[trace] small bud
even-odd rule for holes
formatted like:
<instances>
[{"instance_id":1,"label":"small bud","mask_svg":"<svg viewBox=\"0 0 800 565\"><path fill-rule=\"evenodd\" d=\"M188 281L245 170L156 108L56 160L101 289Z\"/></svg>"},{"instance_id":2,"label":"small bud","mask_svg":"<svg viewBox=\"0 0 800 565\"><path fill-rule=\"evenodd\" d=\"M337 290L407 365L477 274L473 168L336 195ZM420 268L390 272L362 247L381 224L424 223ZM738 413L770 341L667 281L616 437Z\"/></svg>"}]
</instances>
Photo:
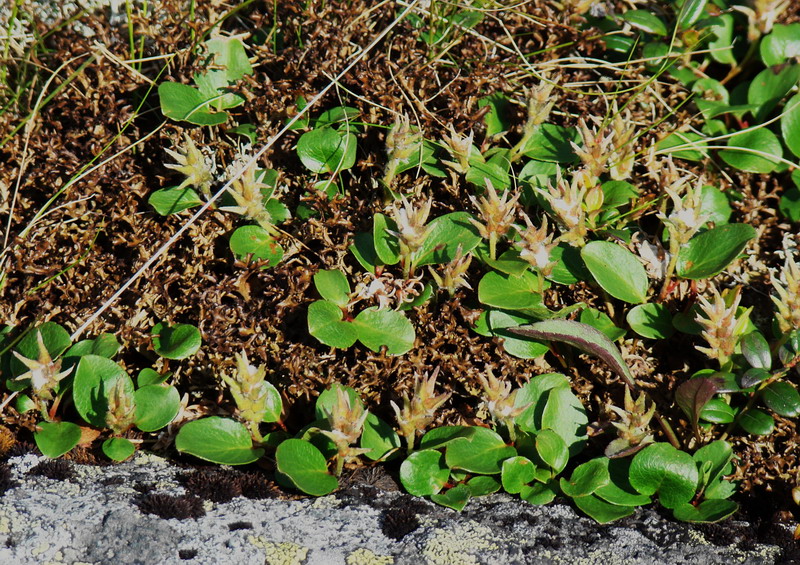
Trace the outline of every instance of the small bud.
<instances>
[{"instance_id":1,"label":"small bud","mask_svg":"<svg viewBox=\"0 0 800 565\"><path fill-rule=\"evenodd\" d=\"M464 287L471 290L472 288L469 284L466 278L466 273L471 263L472 257L471 253L464 256L462 246L463 245L459 244L454 259L449 263L445 265L440 276L433 268L430 268L430 272L436 283L439 288L445 290L451 295L459 288Z\"/></svg>"},{"instance_id":2,"label":"small bud","mask_svg":"<svg viewBox=\"0 0 800 565\"><path fill-rule=\"evenodd\" d=\"M712 287L714 298L713 303L701 296L698 299L703 315L698 315L694 320L704 328L701 334L710 347L695 347L712 359L717 359L722 367L728 362L746 326L751 308L741 316L737 318L736 314L741 300L740 286L732 294L727 292L724 298L716 289Z\"/></svg>"},{"instance_id":3,"label":"small bud","mask_svg":"<svg viewBox=\"0 0 800 565\"><path fill-rule=\"evenodd\" d=\"M436 396L435 389L439 369L437 368L431 376L426 375L420 379L419 375L415 375L414 389L411 397L403 396L402 409L392 400L391 405L395 412L399 430L399 434L405 438L407 443L409 452L413 450L416 434L423 432L432 422L436 411L452 394L446 393Z\"/></svg>"},{"instance_id":4,"label":"small bud","mask_svg":"<svg viewBox=\"0 0 800 565\"><path fill-rule=\"evenodd\" d=\"M179 188L184 188L188 186L193 186L201 191L204 196L210 196L210 187L214 177L215 165L213 158L206 157L197 147L187 133L185 137L186 145L184 148L178 147L177 151L166 149L164 150L177 162L163 165L167 168L175 170L186 176L186 178L179 186Z\"/></svg>"},{"instance_id":5,"label":"small bud","mask_svg":"<svg viewBox=\"0 0 800 565\"><path fill-rule=\"evenodd\" d=\"M61 367L62 363L60 359L53 361L44 343L41 331L37 329L37 339L39 354L37 360L29 359L14 351L14 356L30 370L16 377L15 380L21 380L30 379L33 396L40 400L46 401L53 400L53 392L59 382L69 375L73 367L62 372Z\"/></svg>"},{"instance_id":6,"label":"small bud","mask_svg":"<svg viewBox=\"0 0 800 565\"><path fill-rule=\"evenodd\" d=\"M548 226L546 217L542 217L542 224L540 228L535 227L527 214L523 214L523 218L528 227L524 230L516 227L522 239L516 243L520 250L520 257L525 260L543 276L548 276L552 271L556 263L550 261L552 250L558 245L553 240L553 234L548 234Z\"/></svg>"},{"instance_id":7,"label":"small bud","mask_svg":"<svg viewBox=\"0 0 800 565\"><path fill-rule=\"evenodd\" d=\"M604 453L609 457L629 455L648 444L653 442L654 438L649 429L649 424L655 413L655 404L651 402L650 409L646 405L646 396L643 392L635 402L632 398L630 387L625 387L624 410L612 405L607 406L608 410L618 416L619 420L611 423L617 430L619 438L610 443Z\"/></svg>"},{"instance_id":8,"label":"small bud","mask_svg":"<svg viewBox=\"0 0 800 565\"><path fill-rule=\"evenodd\" d=\"M236 202L237 206L223 207L219 209L239 214L255 222L274 237L280 236L280 232L274 225L272 216L265 204L273 194L272 187L264 182L266 172L258 173L257 163L252 163L242 173L227 189Z\"/></svg>"},{"instance_id":9,"label":"small bud","mask_svg":"<svg viewBox=\"0 0 800 565\"><path fill-rule=\"evenodd\" d=\"M773 277L772 284L777 295L770 296L777 309L777 314L776 318L780 331L785 334L796 329L800 329L800 268L795 261L791 251L786 251L786 258L785 265L779 277Z\"/></svg>"},{"instance_id":10,"label":"small bud","mask_svg":"<svg viewBox=\"0 0 800 565\"><path fill-rule=\"evenodd\" d=\"M131 428L135 423L135 401L133 395L126 389L124 379L117 379L108 397L108 411L106 415L106 425L117 435L123 434Z\"/></svg>"}]
</instances>

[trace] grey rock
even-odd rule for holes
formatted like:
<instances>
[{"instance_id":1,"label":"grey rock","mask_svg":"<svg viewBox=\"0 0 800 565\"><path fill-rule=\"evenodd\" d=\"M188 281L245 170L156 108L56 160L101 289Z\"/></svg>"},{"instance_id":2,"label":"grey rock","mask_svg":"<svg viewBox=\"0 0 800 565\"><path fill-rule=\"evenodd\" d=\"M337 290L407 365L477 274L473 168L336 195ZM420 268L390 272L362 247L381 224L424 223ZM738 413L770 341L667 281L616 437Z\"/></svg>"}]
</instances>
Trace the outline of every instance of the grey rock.
<instances>
[{"instance_id":1,"label":"grey rock","mask_svg":"<svg viewBox=\"0 0 800 565\"><path fill-rule=\"evenodd\" d=\"M74 465L75 477L61 481L27 474L42 458L30 455L10 459L17 485L0 498L0 563L37 564L45 563L142 564L237 564L380 565L559 564L679 564L767 564L785 562L781 548L771 545L714 546L693 526L664 519L653 509L639 509L636 515L605 526L577 514L571 507L559 503L537 508L505 494L472 500L460 514L398 492L383 491L369 486L350 487L337 494L317 499L293 500L254 500L238 497L226 503L203 502L204 515L194 519L164 519L140 511L141 490L175 496L185 494L177 475L185 471L156 456L140 453L132 460L115 466L95 467ZM733 523L742 531L748 525Z\"/></svg>"}]
</instances>

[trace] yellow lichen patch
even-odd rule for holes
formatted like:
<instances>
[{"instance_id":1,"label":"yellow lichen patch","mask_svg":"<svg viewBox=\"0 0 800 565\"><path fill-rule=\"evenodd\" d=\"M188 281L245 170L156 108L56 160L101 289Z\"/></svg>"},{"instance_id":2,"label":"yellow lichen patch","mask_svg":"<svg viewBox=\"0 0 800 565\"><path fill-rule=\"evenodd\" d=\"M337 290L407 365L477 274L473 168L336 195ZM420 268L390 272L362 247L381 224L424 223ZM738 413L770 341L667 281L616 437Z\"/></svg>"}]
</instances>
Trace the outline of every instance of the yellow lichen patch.
<instances>
[{"instance_id":1,"label":"yellow lichen patch","mask_svg":"<svg viewBox=\"0 0 800 565\"><path fill-rule=\"evenodd\" d=\"M478 561L472 554L477 550L494 550L498 549L495 538L490 529L475 522L469 522L465 524L460 524L450 530L438 530L425 546L423 553L428 563L434 565L447 565L455 563L463 565L477 565Z\"/></svg>"},{"instance_id":2,"label":"yellow lichen patch","mask_svg":"<svg viewBox=\"0 0 800 565\"><path fill-rule=\"evenodd\" d=\"M248 540L257 547L265 549L265 565L302 565L306 558L309 549L290 542L275 543L267 540L262 537L249 536Z\"/></svg>"},{"instance_id":3,"label":"yellow lichen patch","mask_svg":"<svg viewBox=\"0 0 800 565\"><path fill-rule=\"evenodd\" d=\"M390 556L380 556L365 548L361 548L349 554L346 558L346 565L391 565L394 563L394 559Z\"/></svg>"}]
</instances>

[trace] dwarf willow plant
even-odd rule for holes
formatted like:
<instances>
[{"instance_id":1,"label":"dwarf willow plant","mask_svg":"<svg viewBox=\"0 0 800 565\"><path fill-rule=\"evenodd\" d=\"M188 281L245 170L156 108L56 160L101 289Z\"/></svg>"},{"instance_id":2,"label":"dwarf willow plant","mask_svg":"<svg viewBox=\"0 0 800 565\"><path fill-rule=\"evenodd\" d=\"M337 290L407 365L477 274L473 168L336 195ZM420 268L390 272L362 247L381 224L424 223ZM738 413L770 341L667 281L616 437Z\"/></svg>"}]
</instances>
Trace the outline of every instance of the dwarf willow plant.
<instances>
[{"instance_id":1,"label":"dwarf willow plant","mask_svg":"<svg viewBox=\"0 0 800 565\"><path fill-rule=\"evenodd\" d=\"M4 374L11 375L6 381L7 389L18 392L15 408L20 412L38 410L42 417L34 436L37 446L44 455L55 458L64 454L80 443L89 445L103 435L102 451L112 460L123 461L135 452L135 444L124 435L134 427L143 432L154 432L170 424L179 413L180 397L176 387L166 384L172 373L160 374L152 369L143 369L134 381L122 366L112 360L121 346L113 335L107 334L72 344L68 332L55 322L46 322L22 337L11 349L11 356L4 360ZM199 349L201 341L199 333L193 326L159 324L153 328L153 345L156 353L166 359L181 359L192 355ZM71 404L83 424L77 424L64 419L76 417L69 411L58 410Z\"/></svg>"}]
</instances>

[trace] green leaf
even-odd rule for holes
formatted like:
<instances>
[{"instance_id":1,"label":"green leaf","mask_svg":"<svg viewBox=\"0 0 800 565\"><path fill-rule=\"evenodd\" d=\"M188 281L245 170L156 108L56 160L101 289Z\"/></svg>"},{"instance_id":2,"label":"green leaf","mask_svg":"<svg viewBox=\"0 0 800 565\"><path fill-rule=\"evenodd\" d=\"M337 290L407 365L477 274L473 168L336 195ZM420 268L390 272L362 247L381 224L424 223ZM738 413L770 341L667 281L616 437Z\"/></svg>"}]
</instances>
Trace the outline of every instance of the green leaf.
<instances>
[{"instance_id":1,"label":"green leaf","mask_svg":"<svg viewBox=\"0 0 800 565\"><path fill-rule=\"evenodd\" d=\"M337 106L320 114L316 120L315 127L334 126L351 122L359 118L360 112L357 108L346 106Z\"/></svg>"},{"instance_id":2,"label":"green leaf","mask_svg":"<svg viewBox=\"0 0 800 565\"><path fill-rule=\"evenodd\" d=\"M789 149L796 157L800 157L800 94L796 94L787 102L780 123L783 139L786 145Z\"/></svg>"},{"instance_id":3,"label":"green leaf","mask_svg":"<svg viewBox=\"0 0 800 565\"><path fill-rule=\"evenodd\" d=\"M587 438L587 429L588 419L585 408L569 388L557 387L550 390L547 394L547 400L541 418L541 429L550 428L563 439L567 446L570 457L575 455L583 449Z\"/></svg>"},{"instance_id":4,"label":"green leaf","mask_svg":"<svg viewBox=\"0 0 800 565\"><path fill-rule=\"evenodd\" d=\"M535 483L531 485L526 485L520 492L520 497L531 505L544 505L550 503L559 494L557 484L555 481L553 481L545 484L541 483Z\"/></svg>"},{"instance_id":5,"label":"green leaf","mask_svg":"<svg viewBox=\"0 0 800 565\"><path fill-rule=\"evenodd\" d=\"M34 433L35 442L38 448L44 456L55 459L68 452L76 446L80 440L81 436L81 430L79 426L70 422L41 422L37 425L39 429Z\"/></svg>"},{"instance_id":6,"label":"green leaf","mask_svg":"<svg viewBox=\"0 0 800 565\"><path fill-rule=\"evenodd\" d=\"M563 375L558 373L550 373L533 377L517 391L514 404L515 409L527 406L515 419L516 425L524 431L531 433L537 432L543 428L541 419L546 405L549 391L555 388L570 388L569 380Z\"/></svg>"},{"instance_id":7,"label":"green leaf","mask_svg":"<svg viewBox=\"0 0 800 565\"><path fill-rule=\"evenodd\" d=\"M380 213L376 213L373 220L373 242L375 253L382 263L386 265L392 265L398 263L400 259L399 243L396 236L388 233L389 230L397 232L398 228L396 222L392 219Z\"/></svg>"},{"instance_id":8,"label":"green leaf","mask_svg":"<svg viewBox=\"0 0 800 565\"><path fill-rule=\"evenodd\" d=\"M608 315L594 308L584 308L580 314L579 321L584 324L588 325L600 331L607 336L610 340L615 341L624 336L627 332L625 329L617 327Z\"/></svg>"},{"instance_id":9,"label":"green leaf","mask_svg":"<svg viewBox=\"0 0 800 565\"><path fill-rule=\"evenodd\" d=\"M605 524L632 515L636 509L631 506L623 506L610 503L594 495L573 498L573 501L579 509L600 524Z\"/></svg>"},{"instance_id":10,"label":"green leaf","mask_svg":"<svg viewBox=\"0 0 800 565\"><path fill-rule=\"evenodd\" d=\"M461 469L471 473L484 474L496 474L501 472L501 465L503 460L517 455L516 449L512 446L507 445L500 435L489 429L476 426L471 437L457 439L448 444L446 450L446 464L452 469Z\"/></svg>"},{"instance_id":11,"label":"green leaf","mask_svg":"<svg viewBox=\"0 0 800 565\"><path fill-rule=\"evenodd\" d=\"M760 45L760 53L765 65L770 67L782 64L788 60L792 59L800 55L800 23L788 24L790 25L778 24L774 26L771 33L762 38Z\"/></svg>"},{"instance_id":12,"label":"green leaf","mask_svg":"<svg viewBox=\"0 0 800 565\"><path fill-rule=\"evenodd\" d=\"M117 352L121 345L113 334L105 333L101 333L97 338L84 340L78 342L71 346L64 354L64 358L77 357L90 354L102 356L111 359Z\"/></svg>"},{"instance_id":13,"label":"green leaf","mask_svg":"<svg viewBox=\"0 0 800 565\"><path fill-rule=\"evenodd\" d=\"M530 483L535 479L536 473L536 468L533 462L525 457L519 456L515 456L502 461L501 474L502 485L505 491L511 494L517 494L521 492L524 486Z\"/></svg>"},{"instance_id":14,"label":"green leaf","mask_svg":"<svg viewBox=\"0 0 800 565\"><path fill-rule=\"evenodd\" d=\"M716 62L729 65L736 65L736 60L733 51L733 46L738 37L734 38L734 25L735 23L733 15L729 13L725 13L719 16L707 19L709 25L706 29L715 37L708 42L709 50L709 54Z\"/></svg>"},{"instance_id":15,"label":"green leaf","mask_svg":"<svg viewBox=\"0 0 800 565\"><path fill-rule=\"evenodd\" d=\"M167 380L172 374L171 372L167 372L162 375L150 368L144 368L139 373L137 377L137 387L143 387L149 385L161 384Z\"/></svg>"},{"instance_id":16,"label":"green leaf","mask_svg":"<svg viewBox=\"0 0 800 565\"><path fill-rule=\"evenodd\" d=\"M534 273L528 272L523 273L521 277L516 277L496 272L490 271L483 276L478 286L478 298L481 303L500 309L523 311L527 309L534 309L542 307L541 287L538 278Z\"/></svg>"},{"instance_id":17,"label":"green leaf","mask_svg":"<svg viewBox=\"0 0 800 565\"><path fill-rule=\"evenodd\" d=\"M665 22L647 10L628 10L620 15L620 19L628 23L633 27L648 33L659 36L666 36L668 30Z\"/></svg>"},{"instance_id":18,"label":"green leaf","mask_svg":"<svg viewBox=\"0 0 800 565\"><path fill-rule=\"evenodd\" d=\"M189 187L182 188L178 187L170 187L153 192L148 198L148 202L155 210L160 215L165 216L178 213L185 210L201 205L203 202L195 190Z\"/></svg>"},{"instance_id":19,"label":"green leaf","mask_svg":"<svg viewBox=\"0 0 800 565\"><path fill-rule=\"evenodd\" d=\"M559 126L551 124L542 124L535 127L533 134L528 138L522 152L527 157L538 160L562 163L569 163L575 160L575 154L570 142L580 143L580 134L576 128Z\"/></svg>"},{"instance_id":20,"label":"green leaf","mask_svg":"<svg viewBox=\"0 0 800 565\"><path fill-rule=\"evenodd\" d=\"M360 232L355 234L353 243L349 248L350 251L362 267L367 271L373 274L376 272L376 267L383 265L377 254L374 244L373 234L365 232Z\"/></svg>"},{"instance_id":21,"label":"green leaf","mask_svg":"<svg viewBox=\"0 0 800 565\"><path fill-rule=\"evenodd\" d=\"M668 154L674 157L691 161L700 161L708 157L707 144L704 140L703 136L692 132L674 132L663 139L656 144L656 148L659 152Z\"/></svg>"},{"instance_id":22,"label":"green leaf","mask_svg":"<svg viewBox=\"0 0 800 565\"><path fill-rule=\"evenodd\" d=\"M742 388L750 388L772 377L772 373L768 370L756 368L750 368L740 375L738 381Z\"/></svg>"},{"instance_id":23,"label":"green leaf","mask_svg":"<svg viewBox=\"0 0 800 565\"><path fill-rule=\"evenodd\" d=\"M630 483L640 493L648 496L658 493L659 501L664 507L673 509L691 500L694 496L698 483L698 471L694 461L690 455L675 448L671 445L666 443L655 443L645 448L634 456L630 469L629 475Z\"/></svg>"},{"instance_id":24,"label":"green leaf","mask_svg":"<svg viewBox=\"0 0 800 565\"><path fill-rule=\"evenodd\" d=\"M480 260L493 269L514 277L520 277L523 273L529 269L530 265L528 262L520 257L520 252L515 248L507 250L494 260L490 258L488 245L478 245L475 250L475 254Z\"/></svg>"},{"instance_id":25,"label":"green leaf","mask_svg":"<svg viewBox=\"0 0 800 565\"><path fill-rule=\"evenodd\" d=\"M433 494L430 498L435 503L452 509L460 512L471 498L471 490L466 484L459 484L452 488L441 494Z\"/></svg>"},{"instance_id":26,"label":"green leaf","mask_svg":"<svg viewBox=\"0 0 800 565\"><path fill-rule=\"evenodd\" d=\"M129 440L125 438L120 438L114 437L105 440L102 445L102 450L105 455L114 461L121 462L126 460L134 454L135 450L135 445Z\"/></svg>"},{"instance_id":27,"label":"green leaf","mask_svg":"<svg viewBox=\"0 0 800 565\"><path fill-rule=\"evenodd\" d=\"M158 91L162 113L168 118L178 121L186 121L195 125L208 126L223 124L228 118L227 112L212 113L209 107L212 102L197 89L187 85L171 82L164 82L159 85Z\"/></svg>"},{"instance_id":28,"label":"green leaf","mask_svg":"<svg viewBox=\"0 0 800 565\"><path fill-rule=\"evenodd\" d=\"M495 93L478 100L478 109L488 105L490 109L483 118L486 125L486 136L491 137L495 136L510 129L511 125L507 115L507 110L509 105L509 101L508 97L501 93Z\"/></svg>"},{"instance_id":29,"label":"green leaf","mask_svg":"<svg viewBox=\"0 0 800 565\"><path fill-rule=\"evenodd\" d=\"M700 190L700 199L701 197L700 211L701 215L705 215L708 222L712 222L716 225L722 225L728 223L732 210L727 197L723 192L715 187L708 185L703 185Z\"/></svg>"},{"instance_id":30,"label":"green leaf","mask_svg":"<svg viewBox=\"0 0 800 565\"><path fill-rule=\"evenodd\" d=\"M536 434L535 443L537 452L540 457L553 471L554 475L559 473L565 468L569 458L569 454L568 447L563 438L552 429L543 429Z\"/></svg>"},{"instance_id":31,"label":"green leaf","mask_svg":"<svg viewBox=\"0 0 800 565\"><path fill-rule=\"evenodd\" d=\"M738 509L738 504L730 500L718 499L713 499L704 501L697 506L687 503L679 505L673 510L673 514L676 519L684 522L701 523L716 523L729 517L735 513Z\"/></svg>"},{"instance_id":32,"label":"green leaf","mask_svg":"<svg viewBox=\"0 0 800 565\"><path fill-rule=\"evenodd\" d=\"M700 485L701 487L718 480L725 474L733 457L733 452L730 444L723 440L716 440L698 449L693 455L693 457L700 471Z\"/></svg>"},{"instance_id":33,"label":"green leaf","mask_svg":"<svg viewBox=\"0 0 800 565\"><path fill-rule=\"evenodd\" d=\"M604 241L591 241L581 251L581 255L587 267L601 287L612 296L629 303L641 303L646 301L649 284L645 269L635 255L618 244Z\"/></svg>"},{"instance_id":34,"label":"green leaf","mask_svg":"<svg viewBox=\"0 0 800 565\"><path fill-rule=\"evenodd\" d=\"M471 437L474 432L475 428L470 426L448 425L450 426L442 426L434 428L425 433L421 439L419 449L438 449L447 445L457 439Z\"/></svg>"},{"instance_id":35,"label":"green leaf","mask_svg":"<svg viewBox=\"0 0 800 565\"><path fill-rule=\"evenodd\" d=\"M244 424L232 419L213 416L188 422L180 428L175 440L175 446L177 450L214 463L228 465L240 465L252 463L263 456L264 450L260 448L254 448L251 436Z\"/></svg>"},{"instance_id":36,"label":"green leaf","mask_svg":"<svg viewBox=\"0 0 800 565\"><path fill-rule=\"evenodd\" d=\"M295 487L307 494L314 496L324 496L338 488L338 479L328 472L326 460L322 454L314 445L309 442L297 439L288 439L280 444L277 449L275 455L277 470L291 480Z\"/></svg>"},{"instance_id":37,"label":"green leaf","mask_svg":"<svg viewBox=\"0 0 800 565\"><path fill-rule=\"evenodd\" d=\"M727 424L733 422L735 417L735 410L726 402L720 398L712 398L703 406L698 417L702 420L716 424Z\"/></svg>"},{"instance_id":38,"label":"green leaf","mask_svg":"<svg viewBox=\"0 0 800 565\"><path fill-rule=\"evenodd\" d=\"M769 114L797 83L800 78L800 65L793 64L782 67L777 72L769 68L762 71L751 81L748 91L748 103L758 105L758 111L754 113L757 123L763 122Z\"/></svg>"},{"instance_id":39,"label":"green leaf","mask_svg":"<svg viewBox=\"0 0 800 565\"><path fill-rule=\"evenodd\" d=\"M455 212L435 218L428 225L430 230L421 247L417 252L415 258L415 265L420 266L424 265L448 263L455 259L459 245L461 247L462 255L466 255L477 246L481 239L476 227L469 221L473 218L468 212Z\"/></svg>"},{"instance_id":40,"label":"green leaf","mask_svg":"<svg viewBox=\"0 0 800 565\"><path fill-rule=\"evenodd\" d=\"M328 346L345 349L353 345L358 338L358 332L351 322L342 321L343 315L341 308L332 302L321 300L310 303L308 310L308 328L311 335Z\"/></svg>"},{"instance_id":41,"label":"green leaf","mask_svg":"<svg viewBox=\"0 0 800 565\"><path fill-rule=\"evenodd\" d=\"M741 351L748 363L754 368L759 368L767 371L771 369L772 361L772 354L768 343L761 332L755 331L747 334L742 337L740 341Z\"/></svg>"},{"instance_id":42,"label":"green leaf","mask_svg":"<svg viewBox=\"0 0 800 565\"><path fill-rule=\"evenodd\" d=\"M180 395L175 387L156 384L143 386L134 392L135 403L136 425L141 431L152 432L160 429L172 422L179 412L181 404Z\"/></svg>"},{"instance_id":43,"label":"green leaf","mask_svg":"<svg viewBox=\"0 0 800 565\"><path fill-rule=\"evenodd\" d=\"M680 4L680 9L677 15L677 20L676 24L677 28L681 30L689 28L700 19L704 12L707 0L684 0Z\"/></svg>"},{"instance_id":44,"label":"green leaf","mask_svg":"<svg viewBox=\"0 0 800 565\"><path fill-rule=\"evenodd\" d=\"M360 447L364 449L370 449L363 455L372 460L381 460L401 446L401 442L399 436L387 422L370 413L366 418L360 440Z\"/></svg>"},{"instance_id":45,"label":"green leaf","mask_svg":"<svg viewBox=\"0 0 800 565\"><path fill-rule=\"evenodd\" d=\"M401 312L390 310L379 310L376 306L364 310L358 314L352 323L356 330L359 340L372 351L379 352L382 346L387 346L387 355L401 355L412 349L416 337L414 328L407 318Z\"/></svg>"},{"instance_id":46,"label":"green leaf","mask_svg":"<svg viewBox=\"0 0 800 565\"><path fill-rule=\"evenodd\" d=\"M508 171L496 162L485 162L475 161L470 166L465 176L466 181L482 188L486 188L489 182L499 193L509 188L511 183Z\"/></svg>"},{"instance_id":47,"label":"green leaf","mask_svg":"<svg viewBox=\"0 0 800 565\"><path fill-rule=\"evenodd\" d=\"M738 420L738 424L745 432L756 435L768 435L773 432L775 425L773 417L768 413L758 408L751 408L743 413Z\"/></svg>"},{"instance_id":48,"label":"green leaf","mask_svg":"<svg viewBox=\"0 0 800 565\"><path fill-rule=\"evenodd\" d=\"M444 455L434 450L424 449L413 453L402 462L400 469L400 480L407 492L415 496L429 496L439 493L446 483L451 472L446 465Z\"/></svg>"},{"instance_id":49,"label":"green leaf","mask_svg":"<svg viewBox=\"0 0 800 565\"><path fill-rule=\"evenodd\" d=\"M633 376L615 345L600 331L588 325L568 320L552 319L517 328L509 328L510 332L535 339L565 342L585 352L598 356L632 388L636 388Z\"/></svg>"},{"instance_id":50,"label":"green leaf","mask_svg":"<svg viewBox=\"0 0 800 565\"><path fill-rule=\"evenodd\" d=\"M234 255L240 260L246 260L250 253L254 260L261 260L269 262L269 266L273 266L280 262L284 254L284 250L269 232L262 227L257 225L245 225L236 229L231 236L229 242L230 248Z\"/></svg>"},{"instance_id":51,"label":"green leaf","mask_svg":"<svg viewBox=\"0 0 800 565\"><path fill-rule=\"evenodd\" d=\"M104 357L93 355L86 355L81 357L77 367L73 384L73 401L78 412L85 421L94 426L100 428L106 428L106 416L109 408L108 396L116 385L117 381L122 381L126 394L132 396L134 392L134 384L123 368L113 361Z\"/></svg>"},{"instance_id":52,"label":"green leaf","mask_svg":"<svg viewBox=\"0 0 800 565\"><path fill-rule=\"evenodd\" d=\"M795 417L800 415L800 395L792 384L785 381L777 381L769 384L761 392L762 398L766 406L781 416L788 417Z\"/></svg>"},{"instance_id":53,"label":"green leaf","mask_svg":"<svg viewBox=\"0 0 800 565\"><path fill-rule=\"evenodd\" d=\"M316 289L324 299L333 303L340 307L344 307L349 303L350 286L346 276L338 269L323 270L316 273L313 278Z\"/></svg>"},{"instance_id":54,"label":"green leaf","mask_svg":"<svg viewBox=\"0 0 800 565\"><path fill-rule=\"evenodd\" d=\"M638 334L643 337L651 339L668 339L674 332L674 328L672 324L672 317L667 307L662 304L652 303L648 304L640 304L630 310L626 316L626 319L631 328Z\"/></svg>"},{"instance_id":55,"label":"green leaf","mask_svg":"<svg viewBox=\"0 0 800 565\"><path fill-rule=\"evenodd\" d=\"M484 496L492 494L500 490L501 484L496 477L485 475L480 475L471 478L466 484L472 497Z\"/></svg>"},{"instance_id":56,"label":"green leaf","mask_svg":"<svg viewBox=\"0 0 800 565\"><path fill-rule=\"evenodd\" d=\"M608 465L604 458L598 458L592 460L577 467L573 472L569 480L561 478L560 485L562 492L567 496L574 498L587 496L593 493L601 487L607 485L610 481L610 477L608 469Z\"/></svg>"},{"instance_id":57,"label":"green leaf","mask_svg":"<svg viewBox=\"0 0 800 565\"><path fill-rule=\"evenodd\" d=\"M766 128L759 128L734 135L728 140L727 149L719 151L719 157L729 165L737 169L747 172L767 174L776 170L782 157L783 150L779 140L776 135Z\"/></svg>"},{"instance_id":58,"label":"green leaf","mask_svg":"<svg viewBox=\"0 0 800 565\"><path fill-rule=\"evenodd\" d=\"M314 173L332 173L351 168L355 164L357 142L355 135L348 133L339 133L331 127L324 126L305 133L299 139L297 145L297 153L304 166Z\"/></svg>"},{"instance_id":59,"label":"green leaf","mask_svg":"<svg viewBox=\"0 0 800 565\"><path fill-rule=\"evenodd\" d=\"M550 260L556 264L551 273L547 278L560 284L570 285L582 281L590 280L591 274L586 267L578 249L562 242L551 250Z\"/></svg>"},{"instance_id":60,"label":"green leaf","mask_svg":"<svg viewBox=\"0 0 800 565\"><path fill-rule=\"evenodd\" d=\"M163 323L158 323L152 328L151 333L153 337L153 343L156 353L162 357L175 360L184 359L193 355L198 351L202 343L201 335L199 331L195 326L187 324L177 324L173 326L169 326Z\"/></svg>"},{"instance_id":61,"label":"green leaf","mask_svg":"<svg viewBox=\"0 0 800 565\"><path fill-rule=\"evenodd\" d=\"M701 233L695 236L684 246L679 250L676 270L678 275L683 278L695 280L709 278L721 272L732 262L737 258L748 242L756 236L755 228L747 224L726 224Z\"/></svg>"},{"instance_id":62,"label":"green leaf","mask_svg":"<svg viewBox=\"0 0 800 565\"><path fill-rule=\"evenodd\" d=\"M242 78L246 75L252 74L253 70L241 39L234 37L214 37L216 38L206 40L205 45L210 55L215 67L222 67L225 73L225 77L228 82L234 82Z\"/></svg>"},{"instance_id":63,"label":"green leaf","mask_svg":"<svg viewBox=\"0 0 800 565\"><path fill-rule=\"evenodd\" d=\"M593 495L598 497L612 504L622 506L641 506L650 503L650 497L638 493L631 484L629 478L631 459L625 458L603 458L600 460L606 462L610 479L609 483L597 489Z\"/></svg>"}]
</instances>

